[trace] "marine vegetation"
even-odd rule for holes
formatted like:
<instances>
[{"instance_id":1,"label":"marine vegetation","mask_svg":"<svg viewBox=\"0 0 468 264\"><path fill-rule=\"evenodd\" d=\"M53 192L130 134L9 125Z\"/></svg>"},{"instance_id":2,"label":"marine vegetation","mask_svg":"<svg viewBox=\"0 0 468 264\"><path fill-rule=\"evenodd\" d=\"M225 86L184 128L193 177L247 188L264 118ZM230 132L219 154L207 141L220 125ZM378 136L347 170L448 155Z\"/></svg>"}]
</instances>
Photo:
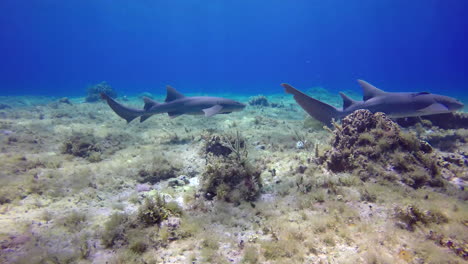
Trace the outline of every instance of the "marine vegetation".
<instances>
[{"instance_id":1,"label":"marine vegetation","mask_svg":"<svg viewBox=\"0 0 468 264\"><path fill-rule=\"evenodd\" d=\"M117 93L115 91L107 82L104 81L100 83L89 87L88 87L87 91L87 95L85 99L86 102L95 102L99 101L101 97L100 94L103 93L107 95L112 98L116 98L117 97Z\"/></svg>"},{"instance_id":2,"label":"marine vegetation","mask_svg":"<svg viewBox=\"0 0 468 264\"><path fill-rule=\"evenodd\" d=\"M166 202L164 198L160 195L155 195L154 197L146 198L144 201L143 205L139 208L137 218L139 223L143 224L145 226L151 226L156 224L160 224L163 220L167 219L170 213L170 212L166 207Z\"/></svg>"},{"instance_id":3,"label":"marine vegetation","mask_svg":"<svg viewBox=\"0 0 468 264\"><path fill-rule=\"evenodd\" d=\"M101 149L98 144L97 139L91 134L86 134L77 132L72 135L63 143L61 151L64 154L69 154L78 157L86 158L90 158L90 160L97 161L101 159L96 157L100 156Z\"/></svg>"},{"instance_id":4,"label":"marine vegetation","mask_svg":"<svg viewBox=\"0 0 468 264\"><path fill-rule=\"evenodd\" d=\"M252 106L262 106L267 107L265 106L270 106L270 103L269 103L267 98L266 97L262 95L257 95L259 96L256 96L249 98L248 104Z\"/></svg>"},{"instance_id":5,"label":"marine vegetation","mask_svg":"<svg viewBox=\"0 0 468 264\"><path fill-rule=\"evenodd\" d=\"M179 217L183 213L176 203L167 203L162 194L156 193L145 198L135 214L119 213L113 213L104 225L104 228L101 234L101 241L108 248L116 246L129 245L130 249L138 253L144 252L148 246L156 246L167 239L166 230L161 227L163 222L171 217ZM149 232L144 232L145 229L157 226L158 228ZM166 225L171 226L170 222Z\"/></svg>"},{"instance_id":6,"label":"marine vegetation","mask_svg":"<svg viewBox=\"0 0 468 264\"><path fill-rule=\"evenodd\" d=\"M271 107L252 107L244 112L212 118L202 118L185 115L175 120L162 114L147 122L128 125L116 118L106 104L79 103L80 98L70 98L73 104L43 104L0 111L6 115L0 121L1 163L0 178L0 221L3 227L0 237L0 263L298 263L463 263L468 257L466 248L468 211L466 186L468 164L466 128L443 129L427 121L405 128L397 127L382 115L357 113L334 127L332 131L310 117L304 120L302 111L291 98L285 99L286 109L272 107L284 97L267 97ZM129 97L128 105L138 105L138 97ZM434 160L437 166L433 177L430 166ZM66 118L55 118L62 113L70 115ZM223 132L234 128L240 132ZM439 178L444 188L437 187ZM417 182L419 176L425 180Z\"/></svg>"},{"instance_id":7,"label":"marine vegetation","mask_svg":"<svg viewBox=\"0 0 468 264\"><path fill-rule=\"evenodd\" d=\"M230 202L238 202L242 200L252 201L255 200L259 193L262 185L260 175L260 170L251 163L248 158L248 152L246 140L237 131L235 136L231 135L223 135L225 136L214 135L207 141L204 148L205 150L206 166L205 170L201 176L201 190L206 199L212 199L216 196L220 199Z\"/></svg>"},{"instance_id":8,"label":"marine vegetation","mask_svg":"<svg viewBox=\"0 0 468 264\"><path fill-rule=\"evenodd\" d=\"M409 205L403 208L399 207L395 207L395 217L401 221L397 225L401 227L410 231L414 231L414 228L416 224L428 225L432 223L437 224L448 223L448 218L444 214L436 210L431 211L429 210L423 211L418 207L414 205Z\"/></svg>"},{"instance_id":9,"label":"marine vegetation","mask_svg":"<svg viewBox=\"0 0 468 264\"><path fill-rule=\"evenodd\" d=\"M123 133L113 134L109 134L104 137L99 137L90 132L86 133L82 132L78 132L74 131L62 144L61 149L62 154L69 154L78 157L84 158L91 162L99 162L105 157L112 154L126 146L130 137L128 134Z\"/></svg>"},{"instance_id":10,"label":"marine vegetation","mask_svg":"<svg viewBox=\"0 0 468 264\"><path fill-rule=\"evenodd\" d=\"M160 155L155 155L152 160L150 164L145 164L138 172L138 176L137 180L142 183L147 183L154 184L162 180L164 180L177 177L179 175L177 173L182 169L182 165L174 158L176 157L171 157Z\"/></svg>"},{"instance_id":11,"label":"marine vegetation","mask_svg":"<svg viewBox=\"0 0 468 264\"><path fill-rule=\"evenodd\" d=\"M335 123L335 128L333 132L332 148L324 153L319 159L329 169L334 172L354 171L364 180L371 178L378 178L393 181L399 181L414 188L418 188L426 185L443 187L444 182L441 176L441 168L437 162L438 156L431 146L426 142L419 140L415 135L402 132L398 125L382 113L373 114L367 110L358 110L343 119L341 125Z\"/></svg>"}]
</instances>

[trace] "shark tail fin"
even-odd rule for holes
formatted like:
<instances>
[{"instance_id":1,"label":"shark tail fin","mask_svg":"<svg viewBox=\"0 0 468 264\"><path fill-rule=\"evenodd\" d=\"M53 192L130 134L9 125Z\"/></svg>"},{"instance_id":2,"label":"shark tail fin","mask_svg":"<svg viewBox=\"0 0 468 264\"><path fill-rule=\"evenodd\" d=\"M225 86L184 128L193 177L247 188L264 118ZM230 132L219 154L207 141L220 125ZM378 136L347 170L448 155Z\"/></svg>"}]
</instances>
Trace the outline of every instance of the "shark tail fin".
<instances>
[{"instance_id":1,"label":"shark tail fin","mask_svg":"<svg viewBox=\"0 0 468 264\"><path fill-rule=\"evenodd\" d=\"M332 119L340 117L340 110L330 105L313 98L296 89L288 84L284 83L280 85L282 85L285 89L285 93L293 94L296 101L308 114L318 120L327 125L331 125Z\"/></svg>"},{"instance_id":2,"label":"shark tail fin","mask_svg":"<svg viewBox=\"0 0 468 264\"><path fill-rule=\"evenodd\" d=\"M107 101L107 103L116 114L127 121L127 123L131 122L134 119L138 117L143 115L145 112L144 110L140 110L127 107L117 102L105 93L101 93L101 98Z\"/></svg>"}]
</instances>

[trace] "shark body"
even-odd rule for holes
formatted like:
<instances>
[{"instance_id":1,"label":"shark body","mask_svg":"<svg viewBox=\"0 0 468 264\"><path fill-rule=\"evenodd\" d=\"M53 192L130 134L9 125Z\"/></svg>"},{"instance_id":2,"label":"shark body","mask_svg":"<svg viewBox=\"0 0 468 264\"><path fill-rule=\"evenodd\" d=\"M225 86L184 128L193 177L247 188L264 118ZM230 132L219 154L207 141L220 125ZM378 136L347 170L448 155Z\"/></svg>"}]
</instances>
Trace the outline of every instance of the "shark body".
<instances>
[{"instance_id":1,"label":"shark body","mask_svg":"<svg viewBox=\"0 0 468 264\"><path fill-rule=\"evenodd\" d=\"M164 103L160 103L146 97L143 98L145 104L143 109L136 109L125 106L119 103L104 93L101 94L102 99L106 100L108 104L115 113L124 119L129 123L135 118L140 117L140 122L144 121L155 114L167 113L172 118L174 118L184 114L197 115L205 115L207 118L217 114L227 114L236 111L240 111L245 108L245 104L227 98L202 96L190 97L184 96L171 86L167 86L167 95Z\"/></svg>"},{"instance_id":2,"label":"shark body","mask_svg":"<svg viewBox=\"0 0 468 264\"><path fill-rule=\"evenodd\" d=\"M330 125L333 119L337 120L342 118L358 109L366 109L374 113L378 112L382 112L392 118L420 116L437 114L453 112L463 108L463 103L454 98L446 96L428 93L429 92L403 93L399 93L385 92L362 80L357 80L363 90L363 101L354 100L342 93L339 93L343 100L343 108L339 109L311 97L296 89L288 84L283 83L282 85L285 89L286 93L293 94L297 103L311 116L325 124Z\"/></svg>"}]
</instances>

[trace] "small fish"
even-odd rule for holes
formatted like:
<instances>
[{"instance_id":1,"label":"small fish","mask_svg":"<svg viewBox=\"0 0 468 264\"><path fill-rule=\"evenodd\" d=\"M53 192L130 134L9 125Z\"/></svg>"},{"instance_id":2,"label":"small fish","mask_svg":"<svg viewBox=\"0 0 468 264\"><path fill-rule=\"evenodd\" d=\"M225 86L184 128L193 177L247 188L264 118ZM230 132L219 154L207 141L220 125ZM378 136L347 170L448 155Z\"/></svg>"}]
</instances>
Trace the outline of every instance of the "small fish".
<instances>
[{"instance_id":1,"label":"small fish","mask_svg":"<svg viewBox=\"0 0 468 264\"><path fill-rule=\"evenodd\" d=\"M330 125L333 119L337 120L342 118L358 109L366 109L374 113L378 112L382 112L393 118L421 116L453 112L463 108L464 104L454 98L446 96L434 94L427 92L405 93L397 93L385 92L362 80L357 80L363 90L363 100L359 101L351 99L343 93L339 93L343 100L343 108L339 109L311 97L305 94L286 83L280 84L285 88L285 92L293 95L297 103L311 116L325 124Z\"/></svg>"},{"instance_id":2,"label":"small fish","mask_svg":"<svg viewBox=\"0 0 468 264\"><path fill-rule=\"evenodd\" d=\"M160 103L146 97L143 98L145 104L142 110L127 107L117 102L109 96L101 92L101 97L105 100L115 113L124 119L129 122L138 117L140 117L140 122L144 121L155 114L167 113L172 118L174 118L184 114L197 115L205 115L207 118L217 114L226 114L244 109L246 105L244 104L227 98L202 96L190 97L185 96L177 91L172 86L167 86L167 95L164 103Z\"/></svg>"}]
</instances>

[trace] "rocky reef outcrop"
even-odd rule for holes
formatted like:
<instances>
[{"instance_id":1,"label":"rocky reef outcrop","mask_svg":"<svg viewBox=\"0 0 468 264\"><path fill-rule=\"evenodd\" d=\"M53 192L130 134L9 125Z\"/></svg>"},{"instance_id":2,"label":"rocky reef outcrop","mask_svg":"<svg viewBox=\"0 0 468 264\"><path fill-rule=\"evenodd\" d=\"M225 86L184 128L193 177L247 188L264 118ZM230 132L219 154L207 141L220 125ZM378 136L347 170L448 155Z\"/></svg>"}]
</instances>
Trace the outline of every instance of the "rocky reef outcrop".
<instances>
[{"instance_id":1,"label":"rocky reef outcrop","mask_svg":"<svg viewBox=\"0 0 468 264\"><path fill-rule=\"evenodd\" d=\"M341 124L336 124L333 133L332 148L326 151L318 160L333 172L355 172L364 180L380 178L391 181L399 181L414 188L418 188L427 185L440 187L444 185L439 155L428 143L417 138L414 134L403 132L398 125L381 112L373 114L367 110L358 110L344 118Z\"/></svg>"},{"instance_id":2,"label":"rocky reef outcrop","mask_svg":"<svg viewBox=\"0 0 468 264\"><path fill-rule=\"evenodd\" d=\"M116 98L117 94L115 90L106 82L101 82L101 83L88 87L87 93L87 97L85 99L86 102L96 102L100 100L100 93L102 93L106 94L112 98Z\"/></svg>"},{"instance_id":3,"label":"rocky reef outcrop","mask_svg":"<svg viewBox=\"0 0 468 264\"><path fill-rule=\"evenodd\" d=\"M248 104L252 106L262 106L267 107L265 106L270 106L270 104L268 100L265 96L261 95L257 95L259 96L256 96L249 98L249 100Z\"/></svg>"},{"instance_id":4,"label":"rocky reef outcrop","mask_svg":"<svg viewBox=\"0 0 468 264\"><path fill-rule=\"evenodd\" d=\"M249 161L246 140L237 132L235 136L231 135L213 135L207 139L204 148L204 154L207 164L201 178L201 191L207 200L216 197L225 201L237 203L242 200L252 201L256 199L260 191L262 184L260 176L261 172L259 168Z\"/></svg>"}]
</instances>

